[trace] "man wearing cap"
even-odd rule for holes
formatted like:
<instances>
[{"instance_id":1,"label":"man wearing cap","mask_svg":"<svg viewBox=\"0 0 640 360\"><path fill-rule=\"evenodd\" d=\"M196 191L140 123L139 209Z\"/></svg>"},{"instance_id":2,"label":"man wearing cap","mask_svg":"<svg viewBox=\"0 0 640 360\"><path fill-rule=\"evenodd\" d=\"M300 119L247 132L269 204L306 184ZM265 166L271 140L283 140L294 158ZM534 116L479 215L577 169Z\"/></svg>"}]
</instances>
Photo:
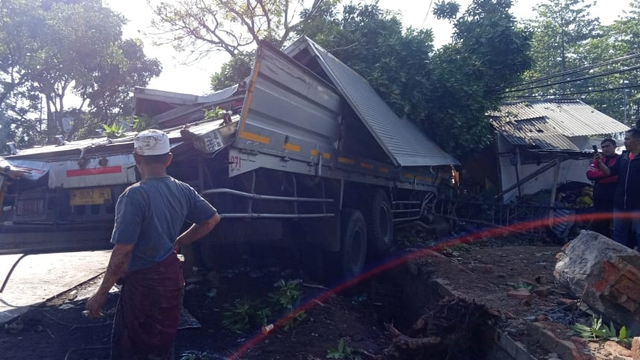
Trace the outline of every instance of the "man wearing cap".
<instances>
[{"instance_id":1,"label":"man wearing cap","mask_svg":"<svg viewBox=\"0 0 640 360\"><path fill-rule=\"evenodd\" d=\"M110 290L116 282L123 284L115 315L111 345L111 358L120 360L133 359L172 359L184 288L184 282L181 264L177 257L176 250L201 238L211 231L221 219L216 210L190 186L167 175L166 169L172 159L168 136L160 130L148 130L140 133L134 138L134 157L141 176L141 181L127 188L118 199L116 206L115 223L111 239L114 246L104 278L98 290L87 302L88 315L93 318L101 316L101 311ZM186 232L179 234L185 220L193 224Z\"/></svg>"}]
</instances>

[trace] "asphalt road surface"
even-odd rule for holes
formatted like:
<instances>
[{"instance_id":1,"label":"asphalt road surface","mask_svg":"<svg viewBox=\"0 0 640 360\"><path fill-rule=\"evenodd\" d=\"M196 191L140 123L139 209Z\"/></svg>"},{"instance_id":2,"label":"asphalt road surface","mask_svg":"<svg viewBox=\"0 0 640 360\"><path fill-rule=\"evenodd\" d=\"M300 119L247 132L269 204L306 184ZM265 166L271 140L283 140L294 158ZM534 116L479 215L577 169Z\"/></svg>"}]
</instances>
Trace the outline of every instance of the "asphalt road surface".
<instances>
[{"instance_id":1,"label":"asphalt road surface","mask_svg":"<svg viewBox=\"0 0 640 360\"><path fill-rule=\"evenodd\" d=\"M21 260L11 277L3 293L0 293L0 325L5 323L28 310L30 306L36 305L79 284L100 274L105 271L109 257L111 251L94 251L90 252L63 253L57 254L30 255ZM0 286L11 268L20 255L1 255L0 260Z\"/></svg>"}]
</instances>

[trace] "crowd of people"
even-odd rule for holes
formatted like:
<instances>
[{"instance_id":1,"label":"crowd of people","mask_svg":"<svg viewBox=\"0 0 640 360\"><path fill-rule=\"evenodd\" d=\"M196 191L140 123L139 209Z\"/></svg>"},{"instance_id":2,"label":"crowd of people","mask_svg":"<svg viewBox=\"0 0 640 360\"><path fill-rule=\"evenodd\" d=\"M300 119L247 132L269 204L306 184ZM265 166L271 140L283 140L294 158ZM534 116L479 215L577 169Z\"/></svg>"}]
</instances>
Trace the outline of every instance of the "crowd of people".
<instances>
[{"instance_id":1,"label":"crowd of people","mask_svg":"<svg viewBox=\"0 0 640 360\"><path fill-rule=\"evenodd\" d=\"M638 155L640 151L640 129L632 128L625 133L624 144L625 150L621 155L617 155L615 151L617 143L612 139L606 139L601 142L601 152L596 152L594 159L587 172L587 177L594 182L594 207L597 215L592 224L592 230L611 238L619 243L632 248L640 245L640 159Z\"/></svg>"}]
</instances>

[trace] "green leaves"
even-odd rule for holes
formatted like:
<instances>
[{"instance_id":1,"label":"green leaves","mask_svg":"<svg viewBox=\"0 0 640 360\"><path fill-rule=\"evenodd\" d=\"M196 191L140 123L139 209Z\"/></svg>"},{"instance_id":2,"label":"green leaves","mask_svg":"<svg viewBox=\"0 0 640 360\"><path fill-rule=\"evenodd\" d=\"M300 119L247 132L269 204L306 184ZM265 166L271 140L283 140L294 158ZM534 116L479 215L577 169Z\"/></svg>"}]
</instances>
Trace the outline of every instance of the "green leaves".
<instances>
[{"instance_id":1,"label":"green leaves","mask_svg":"<svg viewBox=\"0 0 640 360\"><path fill-rule=\"evenodd\" d=\"M275 289L268 294L266 302L249 300L247 297L236 301L231 305L224 305L226 310L223 314L223 320L222 322L224 327L238 333L242 333L250 327L256 325L265 325L274 320L273 316L284 311L287 312L282 323L284 330L288 330L307 317L306 313L302 311L296 311L294 310L299 304L303 293L301 280L292 280L286 281L282 279L273 285Z\"/></svg>"},{"instance_id":2,"label":"green leaves","mask_svg":"<svg viewBox=\"0 0 640 360\"><path fill-rule=\"evenodd\" d=\"M625 326L621 327L619 332L617 332L612 322L607 326L603 324L602 318L595 315L593 315L591 321L591 327L581 324L574 324L571 328L576 334L585 339L593 341L608 340L629 344L632 339L627 336L627 331Z\"/></svg>"},{"instance_id":3,"label":"green leaves","mask_svg":"<svg viewBox=\"0 0 640 360\"><path fill-rule=\"evenodd\" d=\"M341 338L338 343L337 349L327 349L326 359L333 359L354 360L361 360L362 358L356 354L354 350L347 345L345 338Z\"/></svg>"},{"instance_id":4,"label":"green leaves","mask_svg":"<svg viewBox=\"0 0 640 360\"><path fill-rule=\"evenodd\" d=\"M0 110L8 114L9 127L14 130L5 141L16 141L25 144L43 143L40 138L43 134L50 139L57 134L64 134L67 139L94 136L104 124L114 124L127 114L131 114L131 92L135 86L146 86L150 79L160 74L161 68L159 61L145 57L141 40L122 40L122 27L125 21L122 16L103 6L100 0L71 1L13 0L3 0L0 4L0 49L0 78L10 81L0 84ZM77 108L69 108L66 100L70 92L79 97L82 104ZM38 124L35 118L46 117L46 122ZM63 118L73 118L68 124L63 122Z\"/></svg>"},{"instance_id":5,"label":"green leaves","mask_svg":"<svg viewBox=\"0 0 640 360\"><path fill-rule=\"evenodd\" d=\"M214 108L216 109L205 109L204 112L204 119L207 120L212 120L222 118L222 117L224 110L219 108L219 107Z\"/></svg>"},{"instance_id":6,"label":"green leaves","mask_svg":"<svg viewBox=\"0 0 640 360\"><path fill-rule=\"evenodd\" d=\"M104 136L110 139L114 139L123 137L126 135L123 127L115 123L110 126L103 124Z\"/></svg>"},{"instance_id":7,"label":"green leaves","mask_svg":"<svg viewBox=\"0 0 640 360\"><path fill-rule=\"evenodd\" d=\"M459 5L452 1L439 2L436 8L439 16L450 18L454 22L455 34L452 43L436 51L433 45L433 32L428 29L404 28L400 19L393 14L380 8L377 3L344 5L340 14L335 8L335 2L322 2L314 11L303 11L302 16L305 20L292 30L298 35L308 36L368 80L372 86L397 115L415 122L444 149L455 155L462 155L482 148L492 141L491 130L485 114L499 105L502 99L500 93L531 66L529 33L517 27L515 20L509 12L511 0L474 0L470 7L458 18ZM235 51L236 57L212 77L212 87L217 89L237 83L249 75L251 60L248 53Z\"/></svg>"}]
</instances>

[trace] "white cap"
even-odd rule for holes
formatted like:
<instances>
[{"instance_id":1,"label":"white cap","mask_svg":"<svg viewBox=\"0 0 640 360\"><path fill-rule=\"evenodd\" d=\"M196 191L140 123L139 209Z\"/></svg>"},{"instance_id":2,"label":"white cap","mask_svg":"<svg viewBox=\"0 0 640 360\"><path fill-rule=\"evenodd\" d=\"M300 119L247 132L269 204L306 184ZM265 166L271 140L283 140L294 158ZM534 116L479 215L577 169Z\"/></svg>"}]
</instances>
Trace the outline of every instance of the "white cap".
<instances>
[{"instance_id":1,"label":"white cap","mask_svg":"<svg viewBox=\"0 0 640 360\"><path fill-rule=\"evenodd\" d=\"M166 154L170 152L170 142L167 134L163 131L151 129L140 132L134 139L134 150L137 154L145 156L158 155Z\"/></svg>"}]
</instances>

